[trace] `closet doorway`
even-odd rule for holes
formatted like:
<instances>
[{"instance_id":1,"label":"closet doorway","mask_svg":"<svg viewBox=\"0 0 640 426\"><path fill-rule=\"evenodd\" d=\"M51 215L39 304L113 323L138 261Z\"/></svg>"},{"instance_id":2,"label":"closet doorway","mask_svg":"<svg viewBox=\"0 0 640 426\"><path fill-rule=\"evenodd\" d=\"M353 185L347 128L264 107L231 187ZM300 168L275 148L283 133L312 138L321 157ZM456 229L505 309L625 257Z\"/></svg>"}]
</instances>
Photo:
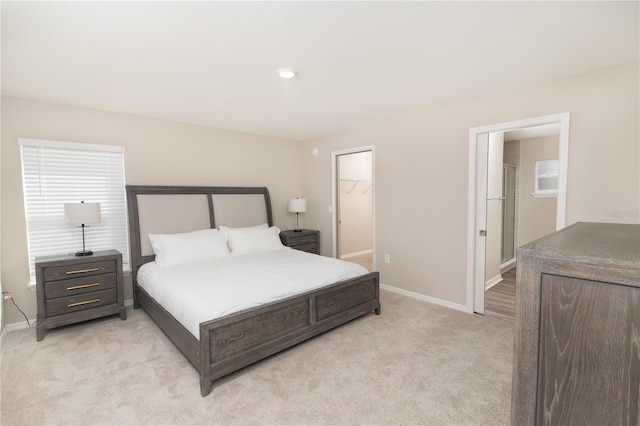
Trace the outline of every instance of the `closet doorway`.
<instances>
[{"instance_id":1,"label":"closet doorway","mask_svg":"<svg viewBox=\"0 0 640 426\"><path fill-rule=\"evenodd\" d=\"M333 218L333 253L334 257L360 264L370 271L375 270L374 233L374 202L375 198L374 177L374 147L361 147L359 148L332 152L333 184L333 205L335 206Z\"/></svg>"}]
</instances>

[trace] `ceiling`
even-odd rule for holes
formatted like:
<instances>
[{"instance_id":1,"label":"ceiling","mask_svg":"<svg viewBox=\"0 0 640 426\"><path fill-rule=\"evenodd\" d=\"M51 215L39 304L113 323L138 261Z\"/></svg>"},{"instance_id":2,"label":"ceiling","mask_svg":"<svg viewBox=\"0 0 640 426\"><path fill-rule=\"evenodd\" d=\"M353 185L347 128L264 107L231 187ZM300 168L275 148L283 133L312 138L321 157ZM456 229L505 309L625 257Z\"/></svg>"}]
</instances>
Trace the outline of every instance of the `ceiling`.
<instances>
[{"instance_id":1,"label":"ceiling","mask_svg":"<svg viewBox=\"0 0 640 426\"><path fill-rule=\"evenodd\" d=\"M637 60L639 49L639 2L275 2L184 2L26 2L1 1L2 94L297 140L314 138L377 121L552 80ZM295 68L299 75L290 81L279 78L274 71L282 66Z\"/></svg>"}]
</instances>

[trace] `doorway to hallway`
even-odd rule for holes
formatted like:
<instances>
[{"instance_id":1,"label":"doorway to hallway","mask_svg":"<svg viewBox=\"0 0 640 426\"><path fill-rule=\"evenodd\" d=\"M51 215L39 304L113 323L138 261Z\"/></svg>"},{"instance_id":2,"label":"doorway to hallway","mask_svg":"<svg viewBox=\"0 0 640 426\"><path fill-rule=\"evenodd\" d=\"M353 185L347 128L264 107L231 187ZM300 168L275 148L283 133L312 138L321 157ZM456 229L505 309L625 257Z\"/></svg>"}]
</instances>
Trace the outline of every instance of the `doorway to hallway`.
<instances>
[{"instance_id":1,"label":"doorway to hallway","mask_svg":"<svg viewBox=\"0 0 640 426\"><path fill-rule=\"evenodd\" d=\"M564 228L565 221L568 150L569 113L565 113L470 129L469 174L469 205L468 240L467 307L469 312L485 313L485 290L501 280L501 273L506 271L501 262L502 225L501 220L504 197L502 183L504 135L512 132L539 131L548 126L557 126L558 139L555 151L557 164L555 207L551 217L555 216L555 229ZM516 231L516 245L526 240L521 232ZM529 139L520 135L517 139ZM528 209L520 209L521 213Z\"/></svg>"}]
</instances>

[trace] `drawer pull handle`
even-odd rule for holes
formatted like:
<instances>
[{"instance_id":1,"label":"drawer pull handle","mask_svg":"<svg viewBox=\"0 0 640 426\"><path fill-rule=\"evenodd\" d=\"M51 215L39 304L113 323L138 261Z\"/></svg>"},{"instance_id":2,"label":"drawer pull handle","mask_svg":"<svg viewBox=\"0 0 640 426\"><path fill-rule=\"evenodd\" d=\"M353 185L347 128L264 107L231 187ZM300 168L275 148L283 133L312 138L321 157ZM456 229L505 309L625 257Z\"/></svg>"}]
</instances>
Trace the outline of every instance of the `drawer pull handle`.
<instances>
[{"instance_id":1,"label":"drawer pull handle","mask_svg":"<svg viewBox=\"0 0 640 426\"><path fill-rule=\"evenodd\" d=\"M68 271L64 274L69 275L70 275L83 273L99 271L101 269L99 268L91 268L89 269L84 269L80 270Z\"/></svg>"},{"instance_id":2,"label":"drawer pull handle","mask_svg":"<svg viewBox=\"0 0 640 426\"><path fill-rule=\"evenodd\" d=\"M93 299L91 300L80 302L70 304L66 305L71 308L71 307L75 307L90 304L100 302L100 299Z\"/></svg>"},{"instance_id":3,"label":"drawer pull handle","mask_svg":"<svg viewBox=\"0 0 640 426\"><path fill-rule=\"evenodd\" d=\"M81 285L71 286L73 287L67 287L67 290L75 290L99 286L100 284L98 281L97 283L93 283Z\"/></svg>"}]
</instances>

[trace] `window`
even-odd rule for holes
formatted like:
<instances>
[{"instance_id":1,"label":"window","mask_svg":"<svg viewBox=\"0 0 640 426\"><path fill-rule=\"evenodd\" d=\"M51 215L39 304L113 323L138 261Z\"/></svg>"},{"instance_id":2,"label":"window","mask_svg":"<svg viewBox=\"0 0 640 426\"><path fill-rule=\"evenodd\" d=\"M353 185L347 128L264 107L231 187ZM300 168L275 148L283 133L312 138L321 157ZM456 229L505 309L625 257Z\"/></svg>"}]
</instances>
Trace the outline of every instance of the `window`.
<instances>
[{"instance_id":1,"label":"window","mask_svg":"<svg viewBox=\"0 0 640 426\"><path fill-rule=\"evenodd\" d=\"M94 250L116 249L122 253L124 263L128 264L128 245L124 177L124 147L75 143L19 138L18 143L21 147L23 184L28 243L31 283L35 284L35 272L34 263L36 257L64 253L74 253L81 250L82 246L81 228L67 224L64 217L64 204L70 202L100 202L101 223L87 226L85 230L87 249Z\"/></svg>"},{"instance_id":2,"label":"window","mask_svg":"<svg viewBox=\"0 0 640 426\"><path fill-rule=\"evenodd\" d=\"M558 179L559 171L558 160L546 160L544 161L536 161L535 166L535 189L533 195L536 196L556 196L558 189Z\"/></svg>"}]
</instances>

